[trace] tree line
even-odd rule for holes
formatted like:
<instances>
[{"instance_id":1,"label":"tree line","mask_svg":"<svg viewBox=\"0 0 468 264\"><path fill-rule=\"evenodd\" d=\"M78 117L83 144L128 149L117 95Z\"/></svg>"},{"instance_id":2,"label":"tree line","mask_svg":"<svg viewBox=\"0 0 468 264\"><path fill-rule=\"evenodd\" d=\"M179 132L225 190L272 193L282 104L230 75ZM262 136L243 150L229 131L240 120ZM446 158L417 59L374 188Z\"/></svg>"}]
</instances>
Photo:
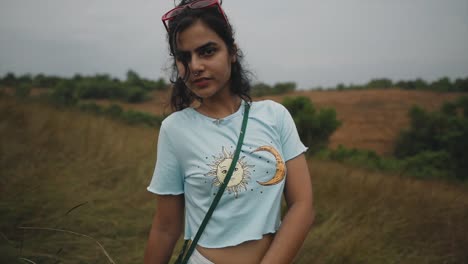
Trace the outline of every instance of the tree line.
<instances>
[{"instance_id":1,"label":"tree line","mask_svg":"<svg viewBox=\"0 0 468 264\"><path fill-rule=\"evenodd\" d=\"M0 86L16 88L20 90L20 93L27 93L32 87L37 88L51 89L55 97L66 97L71 100L88 99L117 99L133 103L145 101L148 98L147 93L155 90L165 90L169 88L168 84L162 77L157 80L152 80L140 77L135 71L129 70L126 74L126 79L122 80L114 78L107 74L97 74L93 76L84 76L77 74L70 78L55 76L47 76L43 74L32 75L28 74L17 76L12 73L8 73L0 79Z\"/></svg>"},{"instance_id":2,"label":"tree line","mask_svg":"<svg viewBox=\"0 0 468 264\"><path fill-rule=\"evenodd\" d=\"M4 76L0 78L0 86L6 87L10 87L21 90L17 92L24 94L31 90L32 87L37 88L52 89L52 91L60 96L74 97L73 100L86 99L118 99L134 103L141 102L147 99L147 92L156 90L161 91L166 90L171 86L162 77L155 81L140 77L134 70L129 70L126 75L126 79L123 81L117 78L113 78L107 74L97 74L93 76L84 76L77 74L70 78L54 76L47 76L43 74L32 75L28 74L17 76L13 73L8 73ZM295 82L279 82L271 85L261 82L252 85L252 96L261 96L282 94L295 91L297 86Z\"/></svg>"},{"instance_id":3,"label":"tree line","mask_svg":"<svg viewBox=\"0 0 468 264\"><path fill-rule=\"evenodd\" d=\"M70 87L75 90L77 98L88 99L121 99L130 102L139 102L143 101L147 98L146 92L156 90L166 90L171 86L162 77L157 80L152 80L141 77L133 70L129 70L126 75L126 79L122 80L114 78L107 74L97 74L93 76L84 76L77 74L70 78L54 76L47 76L43 74L32 75L28 74L17 76L11 72L0 78L0 86L19 88L27 90L32 87L39 88L54 88L65 85ZM377 89L385 89L396 88L408 90L426 90L444 92L468 92L468 77L464 78L457 78L453 80L447 77L443 77L431 82L426 81L420 78L413 80L400 80L395 82L387 78L380 78L372 79L365 84L353 84L347 85L340 83L333 87L313 87L312 90L354 90ZM288 82L278 82L272 85L263 82L259 82L252 85L251 95L257 97L289 93L297 90L297 83L290 81Z\"/></svg>"},{"instance_id":4,"label":"tree line","mask_svg":"<svg viewBox=\"0 0 468 264\"><path fill-rule=\"evenodd\" d=\"M372 79L365 84L354 84L346 85L342 83L337 84L335 87L327 87L329 88L317 87L311 89L316 90L354 90L377 89L385 89L396 88L408 90L426 90L444 92L468 92L468 77L464 78L459 78L452 80L447 77L443 77L431 82L429 82L419 78L414 80L400 80L395 82L390 79L386 78L380 78Z\"/></svg>"}]
</instances>

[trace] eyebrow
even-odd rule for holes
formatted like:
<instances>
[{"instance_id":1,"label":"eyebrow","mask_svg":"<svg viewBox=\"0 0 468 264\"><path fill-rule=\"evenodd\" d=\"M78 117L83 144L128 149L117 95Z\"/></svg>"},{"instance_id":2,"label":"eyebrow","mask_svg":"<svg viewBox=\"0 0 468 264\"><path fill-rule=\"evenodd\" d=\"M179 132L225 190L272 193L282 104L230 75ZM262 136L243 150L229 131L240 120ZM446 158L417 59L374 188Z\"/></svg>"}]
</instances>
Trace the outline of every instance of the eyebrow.
<instances>
[{"instance_id":1,"label":"eyebrow","mask_svg":"<svg viewBox=\"0 0 468 264\"><path fill-rule=\"evenodd\" d=\"M201 46L196 48L195 51L198 52L199 52L209 47L213 46L217 46L217 43L213 42L214 41L210 41L206 43ZM177 53L180 54L186 54L190 52L188 51L178 50Z\"/></svg>"}]
</instances>

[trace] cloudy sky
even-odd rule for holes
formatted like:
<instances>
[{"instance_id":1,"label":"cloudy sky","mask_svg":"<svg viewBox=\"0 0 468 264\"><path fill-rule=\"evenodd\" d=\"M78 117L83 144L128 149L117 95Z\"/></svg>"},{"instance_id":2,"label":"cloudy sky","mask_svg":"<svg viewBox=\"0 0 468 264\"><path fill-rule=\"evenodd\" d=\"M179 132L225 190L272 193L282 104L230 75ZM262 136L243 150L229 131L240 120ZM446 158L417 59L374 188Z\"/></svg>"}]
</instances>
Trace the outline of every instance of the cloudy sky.
<instances>
[{"instance_id":1,"label":"cloudy sky","mask_svg":"<svg viewBox=\"0 0 468 264\"><path fill-rule=\"evenodd\" d=\"M443 76L454 78L468 76L468 0L281 0L224 0L223 6L235 29L238 44L244 52L249 69L255 74L256 80L271 84L284 81L295 81L303 89L320 86L333 86L338 83L353 84L365 83L373 78L386 77L394 80L422 78L432 81ZM168 74L164 69L168 64L167 46L165 40L165 30L160 20L161 15L174 6L174 0L82 0L78 1L62 0L0 0L0 76L12 71L17 74L38 73L72 76L76 73L87 75L98 73L107 73L115 77L123 78L128 69L133 69L144 77L154 79L161 77L167 78Z\"/></svg>"}]
</instances>

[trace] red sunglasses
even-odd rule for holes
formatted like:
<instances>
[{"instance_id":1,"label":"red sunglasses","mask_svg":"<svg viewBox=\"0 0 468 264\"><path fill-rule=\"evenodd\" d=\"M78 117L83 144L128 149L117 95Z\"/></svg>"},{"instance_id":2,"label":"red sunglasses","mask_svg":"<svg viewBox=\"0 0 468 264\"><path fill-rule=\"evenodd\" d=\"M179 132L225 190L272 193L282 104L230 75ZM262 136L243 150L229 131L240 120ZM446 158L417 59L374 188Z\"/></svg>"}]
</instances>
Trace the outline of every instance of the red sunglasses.
<instances>
[{"instance_id":1,"label":"red sunglasses","mask_svg":"<svg viewBox=\"0 0 468 264\"><path fill-rule=\"evenodd\" d=\"M189 3L185 5L179 6L169 11L162 16L162 21L168 33L169 31L167 21L171 21L172 20L177 16L182 13L182 12L185 8L196 9L208 8L216 5L219 11L223 16L226 23L227 25L228 23L227 18L218 0L198 0Z\"/></svg>"}]
</instances>

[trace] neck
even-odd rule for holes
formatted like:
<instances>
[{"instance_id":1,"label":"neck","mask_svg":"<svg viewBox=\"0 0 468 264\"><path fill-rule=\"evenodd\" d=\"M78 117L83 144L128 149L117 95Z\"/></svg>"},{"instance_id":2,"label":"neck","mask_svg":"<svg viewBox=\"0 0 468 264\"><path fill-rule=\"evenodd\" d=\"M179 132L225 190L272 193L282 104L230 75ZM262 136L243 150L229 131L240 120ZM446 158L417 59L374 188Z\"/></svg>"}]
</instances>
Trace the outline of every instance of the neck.
<instances>
[{"instance_id":1,"label":"neck","mask_svg":"<svg viewBox=\"0 0 468 264\"><path fill-rule=\"evenodd\" d=\"M241 98L237 95L232 95L226 100L220 101L216 101L204 100L202 104L195 110L205 115L213 118L220 119L230 115L236 112L239 108L241 104Z\"/></svg>"}]
</instances>

